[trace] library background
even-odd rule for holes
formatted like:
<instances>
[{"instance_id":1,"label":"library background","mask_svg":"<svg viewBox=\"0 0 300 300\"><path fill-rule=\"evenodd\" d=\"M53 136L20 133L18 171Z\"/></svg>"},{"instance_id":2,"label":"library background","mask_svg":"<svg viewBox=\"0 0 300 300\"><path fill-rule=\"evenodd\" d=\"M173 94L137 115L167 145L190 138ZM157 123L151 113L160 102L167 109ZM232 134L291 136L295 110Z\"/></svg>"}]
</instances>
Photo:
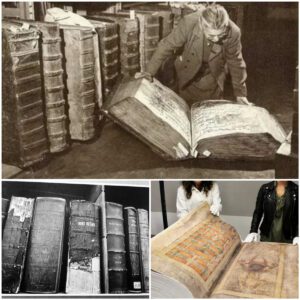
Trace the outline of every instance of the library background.
<instances>
[{"instance_id":1,"label":"library background","mask_svg":"<svg viewBox=\"0 0 300 300\"><path fill-rule=\"evenodd\" d=\"M210 112L211 103L190 108L176 93L177 78L174 66L181 60L178 52L163 62L152 83L144 79L134 79L135 73L146 71L153 55L160 46L160 41L168 37L182 21L196 12L203 3L196 4L163 2L2 2L2 45L3 49L2 78L3 178L196 178L298 178L298 83L297 79L298 33L298 4L290 2L220 2L228 12L231 19L240 28L243 57L247 66L247 82L248 98L255 106L238 105L235 100L230 75L225 80L223 98L232 102L216 102ZM228 125L228 134L215 128L206 128L208 123L195 125L190 116L196 113L200 115L206 115L212 124L219 124L223 129ZM200 129L212 131L208 136L193 136L191 128L197 125ZM209 63L218 60L218 48L212 49ZM233 120L233 115L223 109L226 105L236 112L236 123L225 120ZM247 123L239 121L248 114Z\"/></svg>"}]
</instances>

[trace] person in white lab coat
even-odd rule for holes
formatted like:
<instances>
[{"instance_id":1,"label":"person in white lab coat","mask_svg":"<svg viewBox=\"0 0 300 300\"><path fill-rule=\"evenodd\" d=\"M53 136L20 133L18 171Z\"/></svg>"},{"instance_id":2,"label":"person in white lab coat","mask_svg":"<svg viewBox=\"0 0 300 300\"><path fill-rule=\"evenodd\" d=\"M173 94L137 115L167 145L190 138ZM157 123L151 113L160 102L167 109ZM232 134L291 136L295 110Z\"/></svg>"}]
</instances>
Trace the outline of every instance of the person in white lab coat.
<instances>
[{"instance_id":1,"label":"person in white lab coat","mask_svg":"<svg viewBox=\"0 0 300 300\"><path fill-rule=\"evenodd\" d=\"M219 188L217 183L212 181L183 181L179 187L177 191L177 199L176 203L177 211L177 217L181 218L190 212L190 211L204 202L207 202L210 206L210 210L213 215L219 216L222 209L222 207Z\"/></svg>"}]
</instances>

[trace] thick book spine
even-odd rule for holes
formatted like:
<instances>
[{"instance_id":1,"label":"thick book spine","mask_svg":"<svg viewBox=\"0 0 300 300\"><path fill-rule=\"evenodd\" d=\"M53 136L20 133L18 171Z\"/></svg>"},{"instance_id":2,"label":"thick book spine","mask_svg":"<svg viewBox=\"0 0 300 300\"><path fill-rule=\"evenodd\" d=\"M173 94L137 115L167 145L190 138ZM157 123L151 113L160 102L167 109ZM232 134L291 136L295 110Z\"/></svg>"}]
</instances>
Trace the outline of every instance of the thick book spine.
<instances>
[{"instance_id":1,"label":"thick book spine","mask_svg":"<svg viewBox=\"0 0 300 300\"><path fill-rule=\"evenodd\" d=\"M68 269L66 293L71 294L100 294L100 264L99 221L99 207L93 203L87 202L83 200L73 200L70 204L70 215L69 238Z\"/></svg>"},{"instance_id":2,"label":"thick book spine","mask_svg":"<svg viewBox=\"0 0 300 300\"><path fill-rule=\"evenodd\" d=\"M58 25L56 24L42 23L40 22L35 24L41 33L42 58L43 66L44 91L45 99L45 107L47 122L47 129L50 145L50 152L60 152L67 148L67 135L65 105L63 75L61 47L61 39Z\"/></svg>"},{"instance_id":3,"label":"thick book spine","mask_svg":"<svg viewBox=\"0 0 300 300\"><path fill-rule=\"evenodd\" d=\"M125 239L124 227L123 210L123 206L119 204L111 202L105 202L106 210L106 232L107 254L108 278L109 293L126 293L128 289L127 284L127 271L126 262Z\"/></svg>"},{"instance_id":4,"label":"thick book spine","mask_svg":"<svg viewBox=\"0 0 300 300\"><path fill-rule=\"evenodd\" d=\"M118 14L97 12L97 15L94 15L94 12L90 12L92 15L88 17L93 20L97 20L104 17L112 20L118 24L119 28L119 35L120 55L120 59L121 73L125 76L134 76L134 74L140 70L139 53L139 26L137 18L131 19L126 15L124 16Z\"/></svg>"},{"instance_id":5,"label":"thick book spine","mask_svg":"<svg viewBox=\"0 0 300 300\"><path fill-rule=\"evenodd\" d=\"M117 80L119 73L120 66L119 59L119 47L118 24L114 22L97 21L94 25L99 36L100 48L100 53L101 75L103 88L103 92L104 100L105 102L105 97L109 94Z\"/></svg>"},{"instance_id":6,"label":"thick book spine","mask_svg":"<svg viewBox=\"0 0 300 300\"><path fill-rule=\"evenodd\" d=\"M44 124L44 115L42 97L40 60L39 53L39 34L37 30L23 30L12 24L4 23L2 33L2 75L4 73L2 85L2 114L3 136L2 144L3 150L3 162L10 164L16 165L22 168L32 165L45 159L45 155L49 151L45 125Z\"/></svg>"},{"instance_id":7,"label":"thick book spine","mask_svg":"<svg viewBox=\"0 0 300 300\"><path fill-rule=\"evenodd\" d=\"M136 13L137 17L139 20L139 24L140 32L139 36L140 58L140 66L142 72L146 70L146 67L152 57L153 54L157 48L160 36L159 35L160 28L159 23L159 17L157 16L145 13Z\"/></svg>"},{"instance_id":8,"label":"thick book spine","mask_svg":"<svg viewBox=\"0 0 300 300\"><path fill-rule=\"evenodd\" d=\"M35 210L33 221L27 258L26 263L26 268L24 281L25 291L32 293L55 293L59 291L60 275L62 259L63 242L65 219L65 199L48 197L40 197L36 199Z\"/></svg>"},{"instance_id":9,"label":"thick book spine","mask_svg":"<svg viewBox=\"0 0 300 300\"><path fill-rule=\"evenodd\" d=\"M63 29L64 44L65 64L66 68L69 112L70 125L69 123L70 135L72 139L85 141L93 138L95 134L95 81L94 64L95 60L94 53L94 42L92 30L88 28L81 29L74 26L66 26L62 25L59 27Z\"/></svg>"},{"instance_id":10,"label":"thick book spine","mask_svg":"<svg viewBox=\"0 0 300 300\"><path fill-rule=\"evenodd\" d=\"M34 199L12 196L10 204L8 214L3 234L2 249L2 291L8 293L18 293L19 291L22 280L25 261L30 230L32 219L34 203Z\"/></svg>"},{"instance_id":11,"label":"thick book spine","mask_svg":"<svg viewBox=\"0 0 300 300\"><path fill-rule=\"evenodd\" d=\"M9 209L10 200L8 199L2 198L2 231L3 233L5 223L7 218L8 209Z\"/></svg>"},{"instance_id":12,"label":"thick book spine","mask_svg":"<svg viewBox=\"0 0 300 300\"><path fill-rule=\"evenodd\" d=\"M143 209L138 209L138 214L139 236L140 243L141 259L142 282L143 292L148 293L149 291L149 228L148 215L148 211Z\"/></svg>"},{"instance_id":13,"label":"thick book spine","mask_svg":"<svg viewBox=\"0 0 300 300\"><path fill-rule=\"evenodd\" d=\"M127 261L128 277L128 285L129 291L134 292L141 292L142 288L141 279L140 255L139 238L139 230L137 220L137 210L133 207L125 207L124 210L125 232L125 241Z\"/></svg>"}]
</instances>

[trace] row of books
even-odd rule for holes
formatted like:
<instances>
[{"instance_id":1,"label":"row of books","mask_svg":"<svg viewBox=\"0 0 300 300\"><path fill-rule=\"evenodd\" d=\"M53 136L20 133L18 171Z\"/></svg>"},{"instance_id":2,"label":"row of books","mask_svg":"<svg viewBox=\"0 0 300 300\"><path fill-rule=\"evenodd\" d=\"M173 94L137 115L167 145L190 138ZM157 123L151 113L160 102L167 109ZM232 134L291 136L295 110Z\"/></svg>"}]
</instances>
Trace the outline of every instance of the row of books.
<instances>
[{"instance_id":1,"label":"row of books","mask_svg":"<svg viewBox=\"0 0 300 300\"><path fill-rule=\"evenodd\" d=\"M86 16L95 28L96 33L89 27L26 20L4 19L2 23L2 40L3 60L2 64L3 82L3 162L24 168L45 160L49 153L55 153L63 151L69 147L70 140L85 141L93 139L96 135L96 129L99 124L99 109L111 91L121 75L131 77L138 71L143 71L157 47L159 40L171 32L173 24L172 13L168 10L159 12L153 11L137 11L134 17L130 16L130 11L123 10L115 14L96 12L89 12L90 16ZM161 23L161 18L167 21Z\"/></svg>"},{"instance_id":2,"label":"row of books","mask_svg":"<svg viewBox=\"0 0 300 300\"><path fill-rule=\"evenodd\" d=\"M32 293L51 293L64 292L68 294L132 293L149 293L149 235L148 210L124 207L120 204L106 201L102 199L98 204L83 200L72 200L68 207L66 199L49 197L28 198L12 196L7 213L5 209L9 202L6 198L2 200L2 225L5 222L2 239L2 292L9 293L27 292ZM66 266L67 278L66 283L62 283L62 266ZM65 289L60 288L65 285Z\"/></svg>"}]
</instances>

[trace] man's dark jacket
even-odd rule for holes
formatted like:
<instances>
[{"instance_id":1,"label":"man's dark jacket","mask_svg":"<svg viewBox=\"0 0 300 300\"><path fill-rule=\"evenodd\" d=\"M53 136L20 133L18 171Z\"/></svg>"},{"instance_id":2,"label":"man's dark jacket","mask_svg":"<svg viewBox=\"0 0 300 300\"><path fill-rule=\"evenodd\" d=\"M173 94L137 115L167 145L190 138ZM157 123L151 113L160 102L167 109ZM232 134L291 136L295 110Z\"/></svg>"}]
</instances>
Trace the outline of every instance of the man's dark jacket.
<instances>
[{"instance_id":1,"label":"man's dark jacket","mask_svg":"<svg viewBox=\"0 0 300 300\"><path fill-rule=\"evenodd\" d=\"M258 232L258 227L260 230L262 235L269 236L270 231L271 227L273 221L276 208L276 182L270 182L262 186L259 191L256 203L256 207L253 216L250 232ZM284 209L283 210L283 232L285 239L290 240L298 236L298 185L290 181L289 181L287 186ZM263 216L263 220L261 226L259 227L262 218Z\"/></svg>"},{"instance_id":2,"label":"man's dark jacket","mask_svg":"<svg viewBox=\"0 0 300 300\"><path fill-rule=\"evenodd\" d=\"M147 71L153 76L156 74L163 62L177 51L183 47L183 51L181 57L176 57L175 66L180 90L185 87L188 83L192 81L202 65L204 33L199 20L199 11L185 16L173 31L165 38L160 42L147 67ZM223 92L226 73L225 69L228 68L231 75L234 92L235 96L247 96L246 84L245 83L247 77L246 66L242 56L241 35L240 30L237 25L230 20L228 37L224 41L222 45L214 43L209 58L209 67L212 74L218 83L219 87Z\"/></svg>"}]
</instances>

